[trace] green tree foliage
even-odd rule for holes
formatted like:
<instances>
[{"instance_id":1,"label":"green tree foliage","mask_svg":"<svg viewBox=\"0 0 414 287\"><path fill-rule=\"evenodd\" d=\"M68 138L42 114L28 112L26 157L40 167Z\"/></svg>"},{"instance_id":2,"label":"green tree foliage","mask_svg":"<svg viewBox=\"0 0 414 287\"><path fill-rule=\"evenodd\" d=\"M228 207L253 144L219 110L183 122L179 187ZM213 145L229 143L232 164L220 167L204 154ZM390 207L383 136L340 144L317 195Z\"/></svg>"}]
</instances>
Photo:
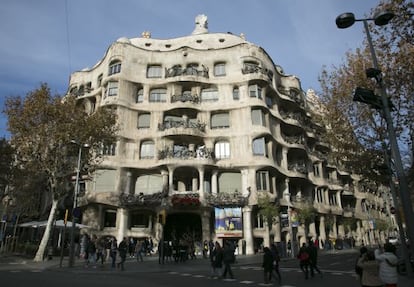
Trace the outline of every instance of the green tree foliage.
<instances>
[{"instance_id":1,"label":"green tree foliage","mask_svg":"<svg viewBox=\"0 0 414 287\"><path fill-rule=\"evenodd\" d=\"M373 67L371 54L366 40L362 47L353 51L347 51L343 65L323 69L320 79L322 89L321 99L325 107L323 116L318 117L329 128L323 138L334 147L333 158L340 161L356 172L375 181L387 184L389 180L384 174L384 148L383 143L387 141L387 135L386 125L380 111L373 109L369 105L353 101L353 95L356 87L362 87L376 91L377 86L375 80L366 78L365 69ZM413 146L414 130L414 72L413 19L408 14L413 13L414 5L411 1L398 0L394 1L384 1L370 13L374 15L376 10L381 11L385 9L391 10L397 15L389 24L381 27L370 24L370 29L383 75L383 79L394 108L392 114L399 142L404 144L405 148L402 152L405 163L412 163L414 152Z\"/></svg>"},{"instance_id":2,"label":"green tree foliage","mask_svg":"<svg viewBox=\"0 0 414 287\"><path fill-rule=\"evenodd\" d=\"M72 97L52 96L47 84L42 84L39 88L29 93L24 97L11 97L6 100L5 113L8 117L8 127L11 134L11 145L16 149L15 158L21 173L20 176L31 177L36 176L44 185L39 185L41 197L50 199L48 207L49 211L48 224L36 255L35 261L43 260L43 256L58 203L71 189L67 181L76 170L79 145L70 144L73 139L80 144L89 144L90 148L83 151L82 164L82 169L92 170L101 160L101 149L104 144L113 143L117 130L115 113L109 109L102 108L91 114L87 114L83 106ZM25 181L26 190L32 190L34 181ZM21 197L16 200L23 200Z\"/></svg>"},{"instance_id":3,"label":"green tree foliage","mask_svg":"<svg viewBox=\"0 0 414 287\"><path fill-rule=\"evenodd\" d=\"M14 152L12 147L8 141L4 138L0 139L0 199L3 197L6 190L6 188L9 184L12 172L13 162L13 156Z\"/></svg>"},{"instance_id":4,"label":"green tree foliage","mask_svg":"<svg viewBox=\"0 0 414 287\"><path fill-rule=\"evenodd\" d=\"M260 196L258 198L258 208L259 208L258 212L264 219L268 225L269 229L269 231L272 227L273 223L277 222L279 215L279 208L275 203L274 199L272 200L270 196L267 194L266 195Z\"/></svg>"}]
</instances>

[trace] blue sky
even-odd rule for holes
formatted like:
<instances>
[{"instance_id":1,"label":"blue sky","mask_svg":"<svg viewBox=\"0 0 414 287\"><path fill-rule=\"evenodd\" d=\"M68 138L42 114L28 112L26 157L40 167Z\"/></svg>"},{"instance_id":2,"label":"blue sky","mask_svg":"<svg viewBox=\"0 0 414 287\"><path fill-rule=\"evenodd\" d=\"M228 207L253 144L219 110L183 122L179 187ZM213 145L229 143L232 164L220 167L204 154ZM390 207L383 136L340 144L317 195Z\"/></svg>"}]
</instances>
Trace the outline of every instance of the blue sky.
<instances>
[{"instance_id":1,"label":"blue sky","mask_svg":"<svg viewBox=\"0 0 414 287\"><path fill-rule=\"evenodd\" d=\"M220 32L245 33L246 40L264 48L276 64L281 66L286 74L293 74L300 78L303 90L310 88L319 91L318 77L324 65L330 67L342 63L346 51L360 47L364 38L362 25L358 23L350 28L343 30L336 29L335 17L344 12L352 12L359 18L369 15L372 8L378 5L380 0L132 0L2 0L0 11L0 67L0 106L3 111L5 97L18 95L23 96L43 82L47 82L53 93L65 94L70 74L75 71L92 66L100 60L111 43L121 37L135 38L140 36L143 31L151 31L152 38L166 39L190 35L194 28L194 20L197 14L207 14L210 33ZM6 126L7 119L3 113L0 113L0 137L4 136L9 137Z\"/></svg>"}]
</instances>

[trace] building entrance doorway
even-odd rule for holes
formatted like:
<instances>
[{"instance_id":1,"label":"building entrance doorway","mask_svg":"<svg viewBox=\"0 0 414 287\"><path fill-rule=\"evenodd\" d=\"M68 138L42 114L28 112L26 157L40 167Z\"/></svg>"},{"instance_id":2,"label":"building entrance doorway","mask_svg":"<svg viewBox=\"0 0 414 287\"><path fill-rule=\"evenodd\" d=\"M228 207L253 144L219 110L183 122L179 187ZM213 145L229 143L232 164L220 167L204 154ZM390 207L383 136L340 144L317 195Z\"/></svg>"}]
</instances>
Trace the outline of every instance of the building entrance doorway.
<instances>
[{"instance_id":1,"label":"building entrance doorway","mask_svg":"<svg viewBox=\"0 0 414 287\"><path fill-rule=\"evenodd\" d=\"M200 215L192 213L176 213L174 214L169 214L166 219L164 238L165 241L171 241L173 244L186 245L188 246L193 244L195 246L201 244L202 238L202 231L201 220Z\"/></svg>"}]
</instances>

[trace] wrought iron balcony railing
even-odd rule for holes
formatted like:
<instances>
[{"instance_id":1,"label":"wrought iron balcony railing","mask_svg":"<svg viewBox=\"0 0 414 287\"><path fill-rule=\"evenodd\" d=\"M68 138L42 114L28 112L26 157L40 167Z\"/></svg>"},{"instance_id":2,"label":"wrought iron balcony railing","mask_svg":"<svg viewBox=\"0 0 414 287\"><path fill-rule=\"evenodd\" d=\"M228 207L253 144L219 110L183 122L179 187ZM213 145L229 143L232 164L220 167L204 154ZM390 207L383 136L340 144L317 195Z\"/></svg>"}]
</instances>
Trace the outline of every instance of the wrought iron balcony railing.
<instances>
[{"instance_id":1,"label":"wrought iron balcony railing","mask_svg":"<svg viewBox=\"0 0 414 287\"><path fill-rule=\"evenodd\" d=\"M194 129L203 132L205 132L206 124L199 121L195 122L190 121L186 120L182 120L180 121L166 121L158 125L158 129L159 131L163 131L167 129L175 128L179 128Z\"/></svg>"}]
</instances>

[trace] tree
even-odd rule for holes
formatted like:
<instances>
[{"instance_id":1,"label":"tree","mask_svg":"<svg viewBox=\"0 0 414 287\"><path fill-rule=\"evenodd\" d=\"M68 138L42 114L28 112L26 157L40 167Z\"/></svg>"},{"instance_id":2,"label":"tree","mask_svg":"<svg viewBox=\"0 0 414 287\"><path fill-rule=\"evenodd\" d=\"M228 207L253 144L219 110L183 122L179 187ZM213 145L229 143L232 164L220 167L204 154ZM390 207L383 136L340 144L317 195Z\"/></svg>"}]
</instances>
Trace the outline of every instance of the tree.
<instances>
[{"instance_id":1,"label":"tree","mask_svg":"<svg viewBox=\"0 0 414 287\"><path fill-rule=\"evenodd\" d=\"M345 63L330 70L324 68L320 77L320 81L322 89L321 99L326 108L322 123L330 127L325 135L325 140L335 147L333 155L343 161L356 172L375 181L389 182L384 176L380 167L384 165L383 155L384 149L383 143L387 141L386 126L380 111L376 110L365 104L352 102L352 96L356 87L363 87L376 91L376 82L372 79L368 79L365 74L366 69L373 67L371 56L367 41L365 41L365 45L361 48L346 53ZM380 3L374 10L391 10L397 15L387 26L376 26L370 23L370 29L383 75L383 79L394 108L392 114L399 142L406 148L402 149L403 159L407 166L413 170L414 149L413 145L414 133L414 88L413 82L414 74L414 63L413 22L411 18L414 10L414 4L410 1L402 0L388 1ZM412 177L410 183L414 183ZM371 11L373 15L375 11Z\"/></svg>"},{"instance_id":2,"label":"tree","mask_svg":"<svg viewBox=\"0 0 414 287\"><path fill-rule=\"evenodd\" d=\"M301 204L300 208L296 209L298 217L299 222L304 225L305 234L306 240L307 242L307 237L309 233L309 229L308 226L313 222L314 222L317 212L317 211L313 206L312 202L304 200Z\"/></svg>"},{"instance_id":3,"label":"tree","mask_svg":"<svg viewBox=\"0 0 414 287\"><path fill-rule=\"evenodd\" d=\"M266 195L259 196L258 199L258 211L259 215L261 215L266 223L269 231L272 229L273 223L277 222L279 217L279 207L275 204L275 200L271 198L268 194L264 194Z\"/></svg>"},{"instance_id":4,"label":"tree","mask_svg":"<svg viewBox=\"0 0 414 287\"><path fill-rule=\"evenodd\" d=\"M2 199L5 194L6 190L6 189L9 185L10 180L12 172L13 164L13 153L14 155L13 149L9 142L4 138L0 139L0 199Z\"/></svg>"},{"instance_id":5,"label":"tree","mask_svg":"<svg viewBox=\"0 0 414 287\"><path fill-rule=\"evenodd\" d=\"M91 114L87 114L82 106L78 104L73 96L63 97L56 95L52 96L47 84L41 84L39 88L28 93L26 97L11 97L6 99L5 112L8 118L8 127L11 134L11 144L16 150L15 156L17 164L27 177L35 175L44 179L45 185L43 192L50 200L48 222L34 261L42 261L59 200L65 197L68 192L68 180L76 168L77 151L79 147L71 145L71 141L75 140L79 143L87 143L91 147L83 153L82 168L87 167L89 171L93 170L102 159L101 150L103 145L114 142L117 130L115 113L110 109L101 108Z\"/></svg>"}]
</instances>

